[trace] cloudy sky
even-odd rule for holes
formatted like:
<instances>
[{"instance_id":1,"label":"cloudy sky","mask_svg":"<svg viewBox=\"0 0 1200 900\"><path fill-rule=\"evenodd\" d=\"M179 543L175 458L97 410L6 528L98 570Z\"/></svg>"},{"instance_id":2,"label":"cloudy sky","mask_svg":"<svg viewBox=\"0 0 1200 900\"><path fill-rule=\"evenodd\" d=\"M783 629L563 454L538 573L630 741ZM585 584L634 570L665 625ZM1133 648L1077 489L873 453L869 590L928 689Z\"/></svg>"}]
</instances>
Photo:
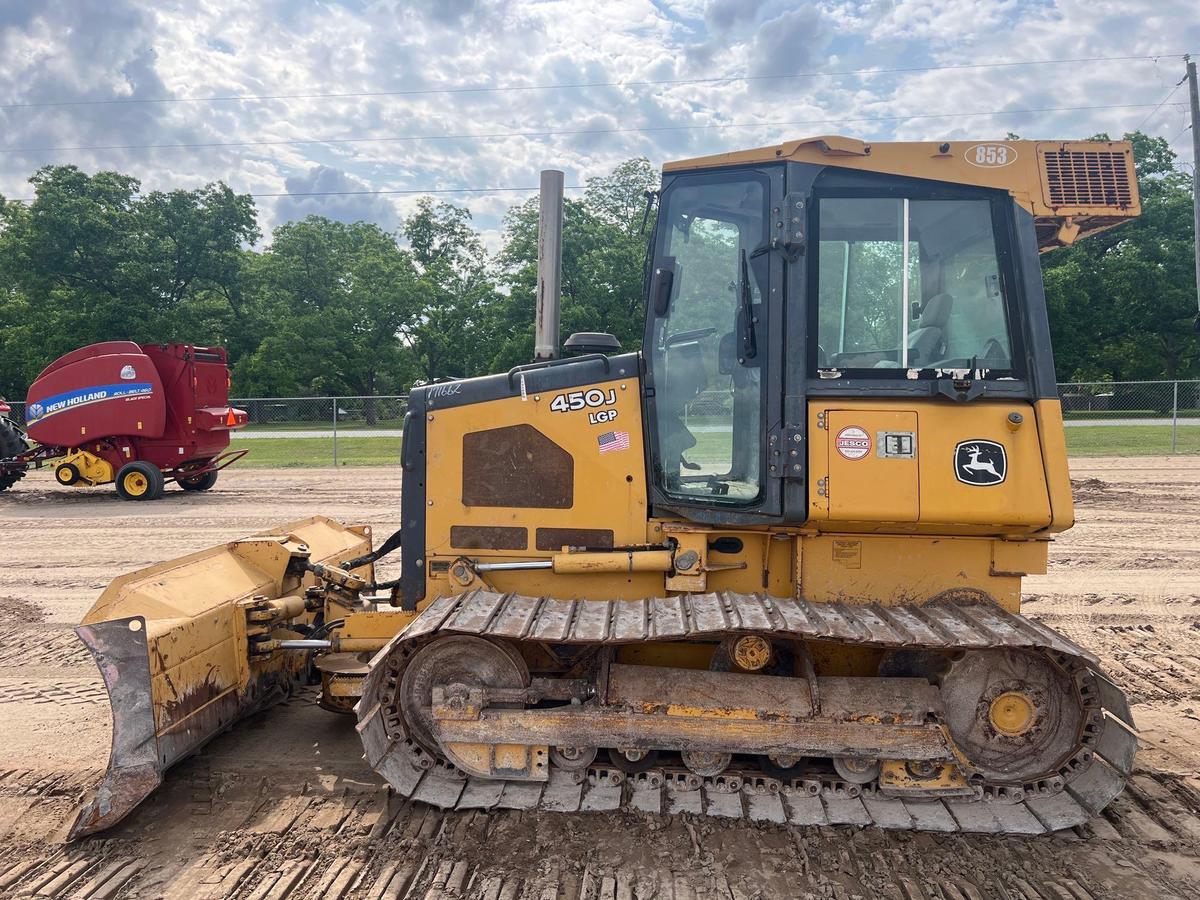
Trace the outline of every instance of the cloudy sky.
<instances>
[{"instance_id":1,"label":"cloudy sky","mask_svg":"<svg viewBox=\"0 0 1200 900\"><path fill-rule=\"evenodd\" d=\"M0 194L28 197L27 177L42 165L70 162L92 171L108 167L137 176L146 189L192 187L217 179L256 195L536 186L539 168L561 167L570 186L639 154L654 162L766 144L811 134L842 133L873 140L1001 137L1009 130L1031 137L1073 137L1138 128L1166 137L1190 163L1184 85L1168 97L1184 70L1179 54L1200 51L1200 15L1192 0L755 0L204 0L0 0ZM312 213L394 227L414 201L408 194L258 197L264 226ZM526 193L444 195L470 207L494 246L501 213ZM999 67L980 64L1096 57L1144 58Z\"/></svg>"}]
</instances>

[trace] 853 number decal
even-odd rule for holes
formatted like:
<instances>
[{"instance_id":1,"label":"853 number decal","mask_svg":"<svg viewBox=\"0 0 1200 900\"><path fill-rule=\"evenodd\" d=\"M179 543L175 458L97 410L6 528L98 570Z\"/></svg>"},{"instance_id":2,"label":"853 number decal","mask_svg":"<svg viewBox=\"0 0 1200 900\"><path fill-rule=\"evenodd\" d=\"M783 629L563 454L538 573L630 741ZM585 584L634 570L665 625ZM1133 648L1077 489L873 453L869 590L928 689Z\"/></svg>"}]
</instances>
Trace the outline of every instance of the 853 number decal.
<instances>
[{"instance_id":1,"label":"853 number decal","mask_svg":"<svg viewBox=\"0 0 1200 900\"><path fill-rule=\"evenodd\" d=\"M997 168L1006 166L1016 161L1018 152L1012 147L1005 144L980 144L968 148L964 156L967 162L978 167L991 168Z\"/></svg>"}]
</instances>

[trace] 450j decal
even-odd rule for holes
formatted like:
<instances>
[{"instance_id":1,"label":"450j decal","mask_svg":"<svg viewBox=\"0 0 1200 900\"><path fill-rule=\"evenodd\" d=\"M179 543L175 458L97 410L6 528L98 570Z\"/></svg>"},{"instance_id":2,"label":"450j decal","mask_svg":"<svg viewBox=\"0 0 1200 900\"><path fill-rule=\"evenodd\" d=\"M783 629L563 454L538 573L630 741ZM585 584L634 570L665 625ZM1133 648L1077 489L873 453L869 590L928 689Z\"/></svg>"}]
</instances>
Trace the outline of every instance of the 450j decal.
<instances>
[{"instance_id":1,"label":"450j decal","mask_svg":"<svg viewBox=\"0 0 1200 900\"><path fill-rule=\"evenodd\" d=\"M575 391L558 394L552 398L550 405L552 411L565 413L579 411L591 408L610 407L616 404L616 391L612 389L604 390L595 388L584 391ZM615 420L618 414L616 409L599 409L588 414L589 424L603 424Z\"/></svg>"}]
</instances>

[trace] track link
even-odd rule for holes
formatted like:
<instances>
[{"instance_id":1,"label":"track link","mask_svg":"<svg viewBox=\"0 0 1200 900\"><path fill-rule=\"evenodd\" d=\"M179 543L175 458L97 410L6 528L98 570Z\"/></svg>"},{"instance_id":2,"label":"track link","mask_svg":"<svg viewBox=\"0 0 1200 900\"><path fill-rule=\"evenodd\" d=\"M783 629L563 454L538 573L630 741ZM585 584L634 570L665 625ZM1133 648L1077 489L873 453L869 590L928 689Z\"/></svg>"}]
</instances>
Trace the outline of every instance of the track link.
<instances>
[{"instance_id":1,"label":"track link","mask_svg":"<svg viewBox=\"0 0 1200 900\"><path fill-rule=\"evenodd\" d=\"M822 603L729 592L629 601L567 601L477 590L435 600L374 658L357 711L367 761L402 795L446 809L539 808L564 812L629 809L652 813L686 812L797 825L850 825L948 832L1039 834L1083 824L1120 793L1132 768L1138 738L1124 693L1104 676L1092 654L1056 632L973 593L943 596L920 605ZM552 769L549 782L499 781L469 777L410 738L401 714L388 700L408 659L429 640L442 635L465 634L506 640L581 645L619 645L650 641L706 640L749 633L789 639L830 641L875 648L950 650L1017 649L1043 652L1072 677L1083 707L1084 721L1077 745L1056 772L1024 785L973 782L973 796L933 800L898 799L882 795L874 785L850 785L832 776L779 781L754 770L731 770L704 780L682 768L653 769L633 776L595 765L584 774Z\"/></svg>"}]
</instances>

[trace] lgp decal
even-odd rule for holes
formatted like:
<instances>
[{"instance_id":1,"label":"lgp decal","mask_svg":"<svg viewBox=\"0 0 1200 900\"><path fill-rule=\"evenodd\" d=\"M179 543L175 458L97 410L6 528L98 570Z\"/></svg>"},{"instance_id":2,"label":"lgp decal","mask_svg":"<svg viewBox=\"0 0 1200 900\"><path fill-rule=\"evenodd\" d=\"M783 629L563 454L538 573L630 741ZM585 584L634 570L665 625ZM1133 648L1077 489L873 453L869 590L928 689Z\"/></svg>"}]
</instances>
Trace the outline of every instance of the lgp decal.
<instances>
[{"instance_id":1,"label":"lgp decal","mask_svg":"<svg viewBox=\"0 0 1200 900\"><path fill-rule=\"evenodd\" d=\"M972 440L959 443L955 449L954 460L955 474L958 481L973 486L991 486L1004 483L1007 473L1007 458L1004 446L994 441L982 440Z\"/></svg>"},{"instance_id":2,"label":"lgp decal","mask_svg":"<svg viewBox=\"0 0 1200 900\"><path fill-rule=\"evenodd\" d=\"M841 429L835 437L835 447L837 451L843 458L853 461L862 459L870 453L872 448L872 440L869 434L859 426L848 426Z\"/></svg>"}]
</instances>

